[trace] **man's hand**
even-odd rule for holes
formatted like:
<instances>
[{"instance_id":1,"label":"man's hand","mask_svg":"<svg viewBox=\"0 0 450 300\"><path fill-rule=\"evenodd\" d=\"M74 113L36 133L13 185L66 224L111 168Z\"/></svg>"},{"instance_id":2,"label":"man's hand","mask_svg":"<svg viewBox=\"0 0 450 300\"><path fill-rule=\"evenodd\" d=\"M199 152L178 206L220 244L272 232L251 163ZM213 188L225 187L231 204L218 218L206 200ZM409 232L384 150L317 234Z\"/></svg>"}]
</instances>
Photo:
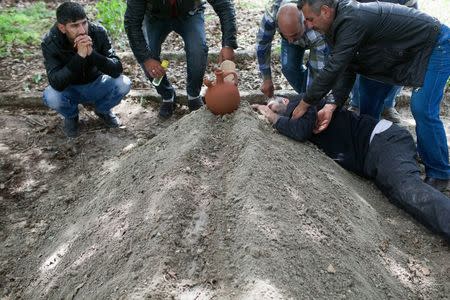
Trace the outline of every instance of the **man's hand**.
<instances>
[{"instance_id":1,"label":"man's hand","mask_svg":"<svg viewBox=\"0 0 450 300\"><path fill-rule=\"evenodd\" d=\"M92 42L87 48L87 56L90 56L92 54L93 50Z\"/></svg>"},{"instance_id":2,"label":"man's hand","mask_svg":"<svg viewBox=\"0 0 450 300\"><path fill-rule=\"evenodd\" d=\"M263 93L265 95L270 98L273 97L274 93L274 87L272 79L267 79L265 80L264 80L262 85L260 89Z\"/></svg>"},{"instance_id":3,"label":"man's hand","mask_svg":"<svg viewBox=\"0 0 450 300\"><path fill-rule=\"evenodd\" d=\"M308 104L303 100L301 100L294 110L292 114L292 119L297 119L301 117L305 114L308 109L310 105Z\"/></svg>"},{"instance_id":4,"label":"man's hand","mask_svg":"<svg viewBox=\"0 0 450 300\"><path fill-rule=\"evenodd\" d=\"M161 64L158 60L152 59L148 59L148 60L144 62L144 66L149 75L153 78L158 78L164 76L166 72L165 73L165 69L161 66Z\"/></svg>"},{"instance_id":5,"label":"man's hand","mask_svg":"<svg viewBox=\"0 0 450 300\"><path fill-rule=\"evenodd\" d=\"M76 37L74 41L74 47L77 51L78 55L79 55L84 58L92 53L92 41L89 35L85 34Z\"/></svg>"},{"instance_id":6,"label":"man's hand","mask_svg":"<svg viewBox=\"0 0 450 300\"><path fill-rule=\"evenodd\" d=\"M229 60L233 61L235 60L235 56L234 49L230 47L223 47L220 52L219 56L219 60L218 62L219 64L223 62L225 60Z\"/></svg>"},{"instance_id":7,"label":"man's hand","mask_svg":"<svg viewBox=\"0 0 450 300\"><path fill-rule=\"evenodd\" d=\"M327 128L331 120L333 113L335 110L337 106L336 104L327 104L318 112L317 117L316 125L313 131L314 135L321 132Z\"/></svg>"},{"instance_id":8,"label":"man's hand","mask_svg":"<svg viewBox=\"0 0 450 300\"><path fill-rule=\"evenodd\" d=\"M272 111L267 105L254 104L250 106L252 107L252 108L258 111L264 116L266 117L268 121L272 124L276 123L279 117L279 115Z\"/></svg>"}]
</instances>

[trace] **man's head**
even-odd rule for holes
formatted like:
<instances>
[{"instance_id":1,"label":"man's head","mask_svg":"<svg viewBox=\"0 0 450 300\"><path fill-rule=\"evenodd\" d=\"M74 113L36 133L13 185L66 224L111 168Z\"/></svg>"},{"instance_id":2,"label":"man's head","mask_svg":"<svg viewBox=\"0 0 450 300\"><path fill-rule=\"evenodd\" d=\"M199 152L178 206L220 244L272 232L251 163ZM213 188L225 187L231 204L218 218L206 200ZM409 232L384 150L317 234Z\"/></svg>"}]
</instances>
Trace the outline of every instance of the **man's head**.
<instances>
[{"instance_id":1,"label":"man's head","mask_svg":"<svg viewBox=\"0 0 450 300\"><path fill-rule=\"evenodd\" d=\"M282 36L290 43L294 42L301 38L304 33L304 18L302 12L298 8L296 4L292 3L287 3L279 8L277 15L278 28Z\"/></svg>"},{"instance_id":2,"label":"man's head","mask_svg":"<svg viewBox=\"0 0 450 300\"><path fill-rule=\"evenodd\" d=\"M303 0L300 5L305 19L305 23L307 27L318 31L323 34L326 34L330 29L335 17L335 9L337 4L337 0Z\"/></svg>"},{"instance_id":3,"label":"man's head","mask_svg":"<svg viewBox=\"0 0 450 300\"><path fill-rule=\"evenodd\" d=\"M57 22L58 29L64 34L66 35L69 41L73 42L78 35L83 35L88 34L88 22L86 14L83 8L80 4L72 2L64 2L58 7L56 12Z\"/></svg>"},{"instance_id":4,"label":"man's head","mask_svg":"<svg viewBox=\"0 0 450 300\"><path fill-rule=\"evenodd\" d=\"M287 109L287 105L289 104L289 99L281 97L276 97L268 102L267 106L274 112L278 114L283 114L285 113Z\"/></svg>"}]
</instances>

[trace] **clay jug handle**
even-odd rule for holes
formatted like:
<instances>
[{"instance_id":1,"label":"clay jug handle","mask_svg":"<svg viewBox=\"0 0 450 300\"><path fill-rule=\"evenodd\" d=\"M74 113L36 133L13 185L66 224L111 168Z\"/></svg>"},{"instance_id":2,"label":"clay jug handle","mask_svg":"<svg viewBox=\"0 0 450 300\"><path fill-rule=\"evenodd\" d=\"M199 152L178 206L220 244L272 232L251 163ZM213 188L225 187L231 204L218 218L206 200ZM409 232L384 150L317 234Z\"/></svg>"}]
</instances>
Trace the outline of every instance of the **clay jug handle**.
<instances>
[{"instance_id":1,"label":"clay jug handle","mask_svg":"<svg viewBox=\"0 0 450 300\"><path fill-rule=\"evenodd\" d=\"M232 79L234 80L232 80L237 87L238 83L238 74L234 71L224 71L223 76L224 78L231 74L232 74L234 78Z\"/></svg>"}]
</instances>

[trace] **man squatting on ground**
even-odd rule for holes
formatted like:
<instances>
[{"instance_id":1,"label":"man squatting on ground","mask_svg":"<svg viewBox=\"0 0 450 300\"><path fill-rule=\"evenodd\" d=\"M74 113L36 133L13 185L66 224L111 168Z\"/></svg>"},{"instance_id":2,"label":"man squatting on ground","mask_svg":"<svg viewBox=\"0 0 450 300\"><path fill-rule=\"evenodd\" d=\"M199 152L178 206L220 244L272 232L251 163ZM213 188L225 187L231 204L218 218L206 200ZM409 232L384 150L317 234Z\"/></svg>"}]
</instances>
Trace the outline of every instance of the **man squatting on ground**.
<instances>
[{"instance_id":1,"label":"man squatting on ground","mask_svg":"<svg viewBox=\"0 0 450 300\"><path fill-rule=\"evenodd\" d=\"M160 60L161 46L170 32L174 31L182 37L185 47L187 67L187 80L186 85L189 111L198 110L203 104L200 94L207 63L208 50L204 22L205 1L191 0L128 0L124 23L131 49L150 81L154 78L163 77L162 82L155 88L162 99L159 114L161 118L168 118L173 114L176 97L174 88L168 80ZM222 47L219 57L219 63L225 60L234 60L234 51L237 47L236 36L237 32L234 7L231 0L208 0L219 17L222 31Z\"/></svg>"},{"instance_id":2,"label":"man squatting on ground","mask_svg":"<svg viewBox=\"0 0 450 300\"><path fill-rule=\"evenodd\" d=\"M281 38L281 51L280 55L281 69L283 74L294 90L298 93L304 93L308 82L309 85L325 64L325 58L328 53L328 49L323 35L311 29L305 29L303 24L304 20L303 15L297 8L297 0L272 0L268 4L261 21L256 40L256 52L260 75L263 80L261 87L261 91L268 97L273 97L274 91L271 68L271 48L276 32L279 31ZM306 49L310 49L306 68L303 63L304 54Z\"/></svg>"},{"instance_id":3,"label":"man squatting on ground","mask_svg":"<svg viewBox=\"0 0 450 300\"><path fill-rule=\"evenodd\" d=\"M128 77L122 75L122 65L113 48L104 28L88 21L84 9L80 4L72 2L65 2L58 7L56 13L57 22L44 37L41 46L43 53L45 67L50 85L44 90L43 99L45 104L59 113L64 117L64 132L69 137L76 137L78 133L78 104L94 104L96 115L103 120L107 127L118 127L120 122L118 118L111 111L130 90L131 82Z\"/></svg>"},{"instance_id":4,"label":"man squatting on ground","mask_svg":"<svg viewBox=\"0 0 450 300\"><path fill-rule=\"evenodd\" d=\"M264 115L281 134L301 142L309 140L323 150L325 154L331 158L344 168L361 176L371 178L387 198L395 204L405 210L430 229L442 235L450 242L450 198L422 181L420 177L420 171L415 159L416 151L414 140L407 130L387 120L379 121L367 115L358 115L344 109L336 109L329 126L322 132L313 134L317 119L317 110L316 106L311 106L302 117L295 119L291 118L292 112L303 96L294 102L284 98L278 98L269 102L268 105L251 105Z\"/></svg>"},{"instance_id":5,"label":"man squatting on ground","mask_svg":"<svg viewBox=\"0 0 450 300\"><path fill-rule=\"evenodd\" d=\"M295 119L306 113L308 105L316 105L332 89L337 104L342 104L348 97L357 73L378 81L395 85L415 86L411 99L411 110L416 123L418 153L424 163L426 175L425 182L442 191L446 189L450 181L450 169L448 148L445 130L439 116L440 104L446 82L450 74L450 29L431 16L417 10L394 4L380 2L364 3L348 0L303 0L301 4L307 26L325 34L328 43L331 48L331 53L324 67L308 89L305 96L293 113ZM386 89L376 89L364 100L373 105L374 116L380 116L386 94ZM333 111L330 105L318 113L318 131L325 129L331 119Z\"/></svg>"}]
</instances>

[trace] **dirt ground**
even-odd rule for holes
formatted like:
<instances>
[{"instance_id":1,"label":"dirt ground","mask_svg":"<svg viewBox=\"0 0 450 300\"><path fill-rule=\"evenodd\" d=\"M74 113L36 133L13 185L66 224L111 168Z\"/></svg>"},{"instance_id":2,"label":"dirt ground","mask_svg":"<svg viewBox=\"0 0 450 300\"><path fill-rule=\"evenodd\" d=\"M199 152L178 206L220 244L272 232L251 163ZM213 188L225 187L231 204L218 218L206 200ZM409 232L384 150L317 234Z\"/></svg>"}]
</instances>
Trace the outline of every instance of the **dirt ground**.
<instances>
[{"instance_id":1,"label":"dirt ground","mask_svg":"<svg viewBox=\"0 0 450 300\"><path fill-rule=\"evenodd\" d=\"M187 107L178 107L174 118L164 121L157 118L157 103L148 103L146 107L127 97L115 110L124 123L122 128L106 130L89 109L81 108L81 133L79 138L69 141L63 136L59 115L44 108L16 108L0 107L0 293L0 299L338 299L448 299L450 292L450 245L429 231L402 210L391 204L371 182L345 171L309 143L301 144L279 135L244 102L236 113L223 117L213 116L206 108L187 115ZM33 85L33 72L45 72L37 54L27 61L0 61L0 67L18 77L0 79L1 91L22 90L24 85L38 94L46 84L45 77ZM241 90L253 90L259 88L254 61L240 67ZM250 9L240 16L241 27L257 29L259 9ZM136 66L129 63L126 70L138 88L148 86ZM414 134L414 124L405 102L399 104L403 124ZM441 114L450 135L449 101L447 97ZM173 78L185 78L174 71Z\"/></svg>"},{"instance_id":2,"label":"dirt ground","mask_svg":"<svg viewBox=\"0 0 450 300\"><path fill-rule=\"evenodd\" d=\"M373 184L345 171L310 144L300 144L278 134L244 103L235 114L218 118L205 109L163 122L156 117L157 109L125 101L116 110L127 127L113 130L105 130L90 111L82 110L83 127L79 138L69 142L63 137L58 116L45 110L22 111L2 110L0 116L1 194L0 268L1 296L5 299L75 298L230 299L367 298L445 299L450 291L449 245L390 203Z\"/></svg>"}]
</instances>

